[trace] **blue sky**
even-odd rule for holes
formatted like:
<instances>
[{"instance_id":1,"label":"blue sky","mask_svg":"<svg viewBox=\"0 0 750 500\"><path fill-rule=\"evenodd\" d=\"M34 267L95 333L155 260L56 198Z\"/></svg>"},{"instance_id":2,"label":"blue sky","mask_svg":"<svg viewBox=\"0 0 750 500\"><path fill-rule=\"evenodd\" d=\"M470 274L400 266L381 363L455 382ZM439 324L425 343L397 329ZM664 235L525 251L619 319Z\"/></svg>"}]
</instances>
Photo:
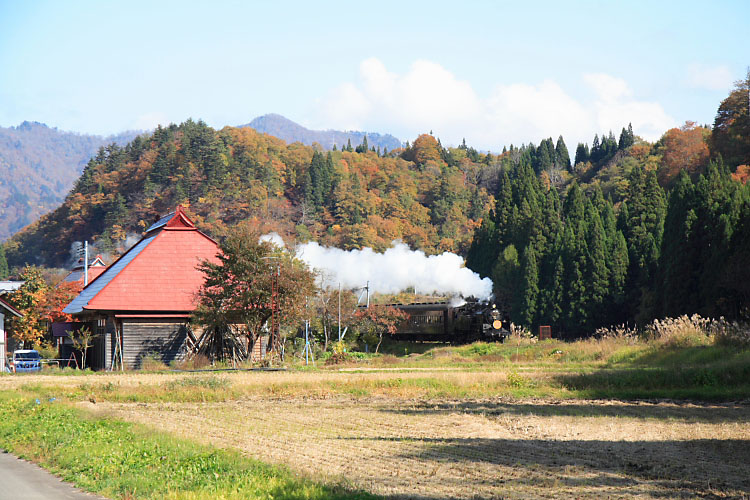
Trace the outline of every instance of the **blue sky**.
<instances>
[{"instance_id":1,"label":"blue sky","mask_svg":"<svg viewBox=\"0 0 750 500\"><path fill-rule=\"evenodd\" d=\"M463 137L478 148L498 150L505 144L527 142L562 133L570 147L580 140L591 141L595 132L618 131L631 120L636 133L652 140L669 128L690 120L711 124L719 104L750 64L750 2L518 2L154 2L18 1L0 0L0 127L33 119L64 130L106 134L198 117L215 127L243 124L260 115L274 111L311 128L357 129L392 133L405 141L431 129L446 144L458 144Z\"/></svg>"}]
</instances>

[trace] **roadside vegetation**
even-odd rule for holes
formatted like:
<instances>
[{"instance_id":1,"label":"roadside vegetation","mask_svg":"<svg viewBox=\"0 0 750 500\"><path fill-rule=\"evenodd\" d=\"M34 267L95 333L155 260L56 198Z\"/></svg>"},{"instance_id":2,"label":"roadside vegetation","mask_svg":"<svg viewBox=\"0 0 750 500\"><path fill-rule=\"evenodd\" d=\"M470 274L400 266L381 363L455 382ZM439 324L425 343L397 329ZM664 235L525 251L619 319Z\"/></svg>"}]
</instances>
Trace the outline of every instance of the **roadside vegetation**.
<instances>
[{"instance_id":1,"label":"roadside vegetation","mask_svg":"<svg viewBox=\"0 0 750 500\"><path fill-rule=\"evenodd\" d=\"M96 418L51 399L32 399L11 395L1 395L0 400L0 447L19 456L35 461L83 489L114 498L206 499L226 498L289 499L366 499L374 496L335 486L325 486L303 478L283 467L271 466L241 455L237 452L209 447L149 430L141 426L105 418Z\"/></svg>"},{"instance_id":2,"label":"roadside vegetation","mask_svg":"<svg viewBox=\"0 0 750 500\"><path fill-rule=\"evenodd\" d=\"M381 354L357 352L357 344L333 344L331 356L319 352L316 363L305 365L304 357L287 350L285 369L265 370L250 365L210 364L198 357L175 367L151 359L144 370L119 373L48 369L41 373L0 376L0 447L31 459L85 489L113 498L369 498L368 494L460 498L552 495L581 498L622 497L629 487L647 497L739 496L750 489L746 465L750 384L750 347L747 330L740 325L693 316L655 322L639 332L624 327L598 331L595 337L569 342L554 339L539 341L518 328L505 343L464 345L412 344L384 340ZM690 460L695 452L704 457L700 470Z\"/></svg>"}]
</instances>

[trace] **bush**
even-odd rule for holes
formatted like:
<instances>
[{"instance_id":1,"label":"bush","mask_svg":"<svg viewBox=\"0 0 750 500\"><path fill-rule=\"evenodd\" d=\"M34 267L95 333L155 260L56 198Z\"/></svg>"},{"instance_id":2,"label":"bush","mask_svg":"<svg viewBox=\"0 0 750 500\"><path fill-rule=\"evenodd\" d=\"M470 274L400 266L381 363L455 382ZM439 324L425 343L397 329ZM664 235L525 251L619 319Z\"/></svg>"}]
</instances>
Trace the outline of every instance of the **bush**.
<instances>
[{"instance_id":1,"label":"bush","mask_svg":"<svg viewBox=\"0 0 750 500\"><path fill-rule=\"evenodd\" d=\"M164 371L170 369L163 361L161 357L156 353L150 353L142 358L140 368L145 371Z\"/></svg>"},{"instance_id":2,"label":"bush","mask_svg":"<svg viewBox=\"0 0 750 500\"><path fill-rule=\"evenodd\" d=\"M174 368L181 370L197 370L202 369L207 367L211 364L209 359L205 356L200 354L194 354L182 360L177 361L173 363Z\"/></svg>"}]
</instances>

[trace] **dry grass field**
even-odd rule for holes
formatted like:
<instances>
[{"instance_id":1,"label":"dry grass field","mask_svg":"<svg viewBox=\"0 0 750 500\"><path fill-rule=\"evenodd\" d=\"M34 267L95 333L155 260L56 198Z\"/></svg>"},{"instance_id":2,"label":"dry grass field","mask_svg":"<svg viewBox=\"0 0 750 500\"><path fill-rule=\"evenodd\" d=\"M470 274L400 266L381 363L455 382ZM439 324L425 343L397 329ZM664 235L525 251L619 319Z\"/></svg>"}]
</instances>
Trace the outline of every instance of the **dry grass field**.
<instances>
[{"instance_id":1,"label":"dry grass field","mask_svg":"<svg viewBox=\"0 0 750 500\"><path fill-rule=\"evenodd\" d=\"M93 410L222 447L231 447L268 462L285 464L311 477L350 485L393 498L612 498L741 497L750 491L750 406L536 400L532 401L474 400L420 401L389 397L360 398L340 396L329 398L254 398L220 403L84 403Z\"/></svg>"},{"instance_id":2,"label":"dry grass field","mask_svg":"<svg viewBox=\"0 0 750 500\"><path fill-rule=\"evenodd\" d=\"M475 345L310 369L298 366L288 371L242 371L191 373L174 371L78 374L68 372L0 378L0 389L75 405L96 416L134 422L178 437L233 450L269 463L281 464L312 480L366 491L391 498L750 498L750 356L748 350L702 344L672 347L609 341L501 346Z\"/></svg>"},{"instance_id":3,"label":"dry grass field","mask_svg":"<svg viewBox=\"0 0 750 500\"><path fill-rule=\"evenodd\" d=\"M426 369L403 371L238 372L215 374L106 374L83 377L28 376L21 379L0 378L0 389L24 380L24 386L78 400L77 405L97 414L134 422L201 442L233 449L268 462L284 464L309 477L331 483L339 483L394 498L671 498L678 497L739 498L750 495L750 405L745 403L701 404L681 402L633 402L508 396L447 398L431 396L423 381L470 388L503 386L517 372ZM369 388L360 395L352 388Z\"/></svg>"}]
</instances>

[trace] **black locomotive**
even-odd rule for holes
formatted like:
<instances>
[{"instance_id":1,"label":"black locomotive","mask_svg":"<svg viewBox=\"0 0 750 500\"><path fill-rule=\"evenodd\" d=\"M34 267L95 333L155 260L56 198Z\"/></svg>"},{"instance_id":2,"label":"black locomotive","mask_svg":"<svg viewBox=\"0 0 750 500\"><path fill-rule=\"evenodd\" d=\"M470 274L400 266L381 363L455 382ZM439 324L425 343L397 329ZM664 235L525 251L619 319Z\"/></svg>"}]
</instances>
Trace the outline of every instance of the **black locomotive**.
<instances>
[{"instance_id":1,"label":"black locomotive","mask_svg":"<svg viewBox=\"0 0 750 500\"><path fill-rule=\"evenodd\" d=\"M509 323L504 320L494 304L471 299L459 303L443 302L408 304L389 304L389 306L399 309L408 315L392 336L396 340L426 342L424 341L443 342L457 344L470 343L475 341L502 342L509 336Z\"/></svg>"}]
</instances>

